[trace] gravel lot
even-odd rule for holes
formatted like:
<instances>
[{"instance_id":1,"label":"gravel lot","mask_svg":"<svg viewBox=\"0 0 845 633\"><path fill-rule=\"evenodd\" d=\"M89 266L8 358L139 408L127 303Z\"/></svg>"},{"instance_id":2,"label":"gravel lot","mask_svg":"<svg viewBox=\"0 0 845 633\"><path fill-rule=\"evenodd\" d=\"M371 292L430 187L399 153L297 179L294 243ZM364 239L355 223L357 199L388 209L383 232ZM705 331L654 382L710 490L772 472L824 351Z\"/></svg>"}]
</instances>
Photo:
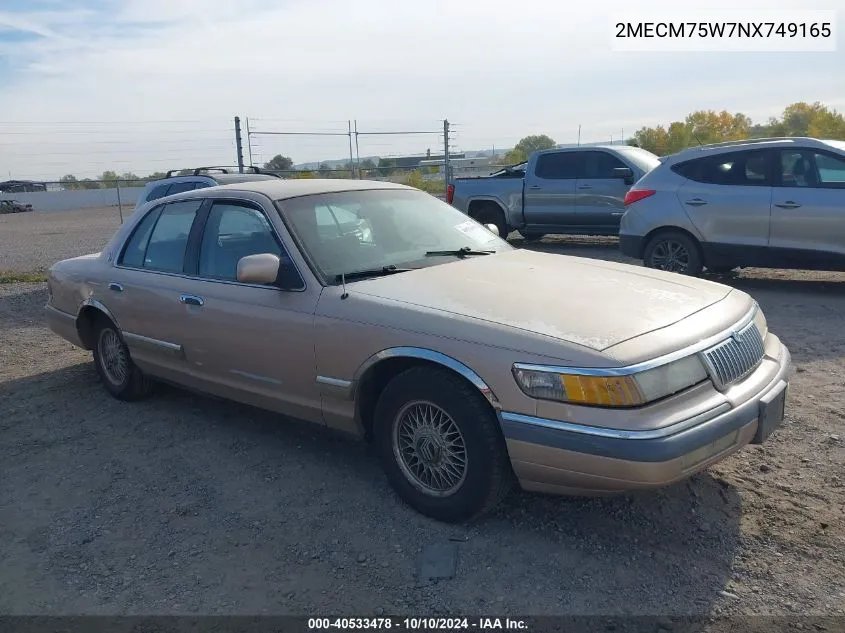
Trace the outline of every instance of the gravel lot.
<instances>
[{"instance_id":1,"label":"gravel lot","mask_svg":"<svg viewBox=\"0 0 845 633\"><path fill-rule=\"evenodd\" d=\"M661 491L598 499L570 499L513 493L496 513L465 526L445 526L417 515L396 500L368 447L264 412L167 388L143 403L125 404L110 398L98 384L90 357L47 332L40 317L47 296L43 284L0 284L0 614L374 614L494 613L499 614L780 614L845 615L845 293L845 274L748 270L723 281L749 292L764 306L771 327L791 349L796 364L785 425L762 447L748 448L693 479ZM45 268L58 259L98 250L120 223L115 208L77 212L0 216L0 271ZM531 248L620 260L614 239L549 239ZM417 572L432 545L451 547L458 562L454 578L433 582Z\"/></svg>"}]
</instances>

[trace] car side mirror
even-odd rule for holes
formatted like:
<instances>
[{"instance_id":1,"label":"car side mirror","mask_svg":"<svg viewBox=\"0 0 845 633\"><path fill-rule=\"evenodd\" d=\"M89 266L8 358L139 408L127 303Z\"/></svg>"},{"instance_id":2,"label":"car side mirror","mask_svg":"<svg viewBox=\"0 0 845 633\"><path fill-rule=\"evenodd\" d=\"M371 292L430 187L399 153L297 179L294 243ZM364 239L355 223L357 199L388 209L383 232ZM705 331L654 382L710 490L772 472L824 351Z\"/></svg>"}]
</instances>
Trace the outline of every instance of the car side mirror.
<instances>
[{"instance_id":1,"label":"car side mirror","mask_svg":"<svg viewBox=\"0 0 845 633\"><path fill-rule=\"evenodd\" d=\"M494 234L494 235L499 236L499 233L498 228L495 224L489 223L484 225L488 230Z\"/></svg>"},{"instance_id":2,"label":"car side mirror","mask_svg":"<svg viewBox=\"0 0 845 633\"><path fill-rule=\"evenodd\" d=\"M620 179L628 180L632 179L634 175L632 169L625 167L618 168L613 168L613 177Z\"/></svg>"},{"instance_id":3,"label":"car side mirror","mask_svg":"<svg viewBox=\"0 0 845 633\"><path fill-rule=\"evenodd\" d=\"M237 280L242 283L263 284L275 284L279 275L280 263L280 258L274 254L270 253L262 253L243 257L239 260L237 266Z\"/></svg>"}]
</instances>

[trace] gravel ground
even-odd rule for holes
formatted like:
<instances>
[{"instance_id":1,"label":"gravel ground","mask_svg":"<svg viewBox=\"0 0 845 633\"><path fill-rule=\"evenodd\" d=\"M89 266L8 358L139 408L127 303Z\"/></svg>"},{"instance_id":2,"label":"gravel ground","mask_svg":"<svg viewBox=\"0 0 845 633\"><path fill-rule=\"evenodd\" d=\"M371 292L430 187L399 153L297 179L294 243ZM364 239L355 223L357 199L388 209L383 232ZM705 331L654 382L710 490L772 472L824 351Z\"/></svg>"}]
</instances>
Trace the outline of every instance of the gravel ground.
<instances>
[{"instance_id":1,"label":"gravel ground","mask_svg":"<svg viewBox=\"0 0 845 633\"><path fill-rule=\"evenodd\" d=\"M367 446L257 410L164 387L143 403L127 404L111 399L99 385L90 357L47 332L40 319L47 292L42 284L0 284L0 614L404 614L483 613L510 614L789 614L845 616L845 280L843 274L748 270L722 280L751 293L764 307L772 330L790 347L796 364L785 425L762 447L749 447L689 481L658 491L601 499L570 499L515 493L493 514L463 527L438 524L404 507L392 493ZM100 247L119 222L103 210L72 215L10 216L24 225L0 228L0 269L27 269ZM620 260L614 239L548 239L531 248ZM428 581L418 572L432 545L452 549L458 565L451 579ZM22 244L22 235L39 235L36 250Z\"/></svg>"}]
</instances>

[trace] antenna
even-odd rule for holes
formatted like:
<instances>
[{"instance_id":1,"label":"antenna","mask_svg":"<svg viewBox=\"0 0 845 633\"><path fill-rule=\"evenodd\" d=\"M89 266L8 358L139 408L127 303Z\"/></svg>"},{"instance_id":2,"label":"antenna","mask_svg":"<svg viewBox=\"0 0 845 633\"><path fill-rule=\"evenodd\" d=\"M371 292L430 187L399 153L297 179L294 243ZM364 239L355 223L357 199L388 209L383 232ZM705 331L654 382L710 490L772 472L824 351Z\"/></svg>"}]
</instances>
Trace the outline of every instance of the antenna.
<instances>
[{"instance_id":1,"label":"antenna","mask_svg":"<svg viewBox=\"0 0 845 633\"><path fill-rule=\"evenodd\" d=\"M345 273L341 273L342 292L341 299L345 299L349 296L347 291L346 290L345 277Z\"/></svg>"}]
</instances>

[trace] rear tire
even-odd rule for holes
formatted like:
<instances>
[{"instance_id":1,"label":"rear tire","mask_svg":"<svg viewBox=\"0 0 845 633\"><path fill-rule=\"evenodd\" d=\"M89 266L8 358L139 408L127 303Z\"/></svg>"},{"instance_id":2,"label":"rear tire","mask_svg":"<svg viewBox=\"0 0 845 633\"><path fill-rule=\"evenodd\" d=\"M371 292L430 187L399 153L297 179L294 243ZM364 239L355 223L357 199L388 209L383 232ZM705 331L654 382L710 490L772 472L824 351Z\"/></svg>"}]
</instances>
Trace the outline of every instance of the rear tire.
<instances>
[{"instance_id":1,"label":"rear tire","mask_svg":"<svg viewBox=\"0 0 845 633\"><path fill-rule=\"evenodd\" d=\"M694 239L683 233L676 231L667 231L658 234L649 240L644 251L644 263L646 267L693 276L700 275L703 267L702 260L698 246Z\"/></svg>"},{"instance_id":2,"label":"rear tire","mask_svg":"<svg viewBox=\"0 0 845 633\"><path fill-rule=\"evenodd\" d=\"M510 232L506 222L504 212L495 204L489 203L480 207L475 216L476 220L482 224L492 224L496 225L500 238L506 240Z\"/></svg>"},{"instance_id":3,"label":"rear tire","mask_svg":"<svg viewBox=\"0 0 845 633\"><path fill-rule=\"evenodd\" d=\"M99 318L95 324L93 354L95 366L102 383L106 390L115 398L127 401L138 400L148 395L152 389L152 383L134 363L131 358L129 351L117 326L107 317L103 316Z\"/></svg>"},{"instance_id":4,"label":"rear tire","mask_svg":"<svg viewBox=\"0 0 845 633\"><path fill-rule=\"evenodd\" d=\"M473 387L447 370L424 367L413 367L396 376L383 391L376 406L374 418L374 439L381 464L391 485L403 501L423 515L449 523L465 521L490 510L507 494L514 480L505 443L496 417L489 405Z\"/></svg>"}]
</instances>

